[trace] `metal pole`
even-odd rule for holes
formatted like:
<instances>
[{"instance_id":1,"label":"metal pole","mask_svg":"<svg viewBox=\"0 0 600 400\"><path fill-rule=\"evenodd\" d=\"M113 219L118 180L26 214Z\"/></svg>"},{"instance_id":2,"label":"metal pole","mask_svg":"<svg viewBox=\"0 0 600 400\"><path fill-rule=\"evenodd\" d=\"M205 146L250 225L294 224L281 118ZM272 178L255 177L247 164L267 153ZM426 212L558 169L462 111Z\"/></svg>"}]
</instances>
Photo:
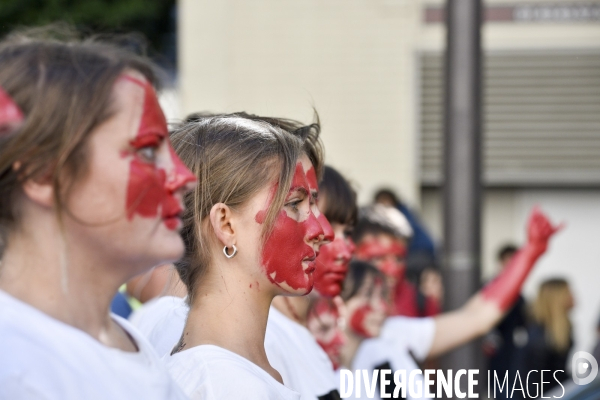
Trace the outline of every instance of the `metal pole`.
<instances>
[{"instance_id":1,"label":"metal pole","mask_svg":"<svg viewBox=\"0 0 600 400\"><path fill-rule=\"evenodd\" d=\"M443 187L444 209L444 268L446 293L445 304L446 310L453 310L462 306L479 288L480 276L480 220L481 170L481 53L480 32L482 8L481 0L447 0L446 14L447 32L447 43L445 63L445 80L444 183ZM460 369L476 369L481 367L479 346L475 343L470 343L448 354L443 361L444 367L451 369L455 373ZM485 379L485 371L481 370L478 379L481 384Z\"/></svg>"}]
</instances>

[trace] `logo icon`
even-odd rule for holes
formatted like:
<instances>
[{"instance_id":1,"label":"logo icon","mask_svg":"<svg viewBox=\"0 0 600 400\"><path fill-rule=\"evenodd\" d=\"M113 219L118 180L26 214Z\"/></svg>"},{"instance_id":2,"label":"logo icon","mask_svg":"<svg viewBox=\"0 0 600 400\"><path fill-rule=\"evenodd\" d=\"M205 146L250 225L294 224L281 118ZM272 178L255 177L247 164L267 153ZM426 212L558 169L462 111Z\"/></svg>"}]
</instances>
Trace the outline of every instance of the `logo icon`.
<instances>
[{"instance_id":1,"label":"logo icon","mask_svg":"<svg viewBox=\"0 0 600 400\"><path fill-rule=\"evenodd\" d=\"M574 354L572 360L572 377L575 384L580 385L584 385L588 384L594 380L598 374L598 365L597 361L591 354L584 351L579 351Z\"/></svg>"}]
</instances>

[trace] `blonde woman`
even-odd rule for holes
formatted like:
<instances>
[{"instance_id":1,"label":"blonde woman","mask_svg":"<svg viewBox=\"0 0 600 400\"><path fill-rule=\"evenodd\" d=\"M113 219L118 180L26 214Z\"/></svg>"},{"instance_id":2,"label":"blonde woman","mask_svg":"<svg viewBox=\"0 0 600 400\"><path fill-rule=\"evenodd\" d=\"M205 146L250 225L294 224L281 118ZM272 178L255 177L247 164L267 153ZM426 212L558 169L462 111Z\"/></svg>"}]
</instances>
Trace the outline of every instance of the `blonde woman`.
<instances>
[{"instance_id":1,"label":"blonde woman","mask_svg":"<svg viewBox=\"0 0 600 400\"><path fill-rule=\"evenodd\" d=\"M316 124L306 127L286 121L273 119L255 119L246 115L214 116L184 125L173 131L172 138L177 153L198 178L199 184L195 192L185 197L188 208L184 217L183 237L187 248L183 259L175 264L181 278L187 288L189 312L179 344L166 359L170 373L192 399L298 399L300 394L284 385L281 375L270 363L264 347L266 326L272 300L277 295L304 295L312 291L316 257L321 245L333 239L333 229L317 208L318 190L317 184L323 165L318 136L319 128Z\"/></svg>"},{"instance_id":2,"label":"blonde woman","mask_svg":"<svg viewBox=\"0 0 600 400\"><path fill-rule=\"evenodd\" d=\"M568 377L566 372L569 353L573 345L573 333L569 314L574 305L574 299L568 283L565 279L559 278L546 279L541 285L531 309L532 322L528 328L528 342L519 354L519 366L520 374L524 382L529 373L528 395L533 398L541 395L540 388L535 386L541 382L541 371L545 370L543 379L545 383L542 390L546 392L564 382Z\"/></svg>"}]
</instances>

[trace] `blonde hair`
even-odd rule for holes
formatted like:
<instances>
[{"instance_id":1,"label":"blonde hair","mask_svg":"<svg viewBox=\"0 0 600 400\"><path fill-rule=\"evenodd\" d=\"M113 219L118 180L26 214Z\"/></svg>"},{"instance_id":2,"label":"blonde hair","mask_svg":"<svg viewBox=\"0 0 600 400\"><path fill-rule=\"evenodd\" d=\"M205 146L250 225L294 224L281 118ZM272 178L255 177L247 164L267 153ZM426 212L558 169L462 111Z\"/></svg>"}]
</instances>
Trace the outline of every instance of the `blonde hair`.
<instances>
[{"instance_id":1,"label":"blonde hair","mask_svg":"<svg viewBox=\"0 0 600 400\"><path fill-rule=\"evenodd\" d=\"M322 169L322 152L310 149L321 149L318 124L309 125L310 129L299 123L281 119L257 117L242 113L207 116L181 125L172 132L171 137L174 149L182 160L198 179L198 184L193 192L187 194L184 198L186 209L183 219L182 236L187 247L183 258L175 264L181 279L188 289L188 302L192 303L198 283L210 264L209 235L204 222L214 204L223 203L233 209L241 207L270 182L277 179L277 188L264 222L263 238L270 232L278 212L282 208L295 171L297 161L302 154L308 154L318 175Z\"/></svg>"},{"instance_id":2,"label":"blonde hair","mask_svg":"<svg viewBox=\"0 0 600 400\"><path fill-rule=\"evenodd\" d=\"M567 352L570 346L571 334L571 323L568 314L568 306L571 301L571 294L568 283L565 279L559 278L545 280L540 286L537 297L532 306L532 313L534 321L542 325L545 329L547 339L552 347L559 352Z\"/></svg>"}]
</instances>

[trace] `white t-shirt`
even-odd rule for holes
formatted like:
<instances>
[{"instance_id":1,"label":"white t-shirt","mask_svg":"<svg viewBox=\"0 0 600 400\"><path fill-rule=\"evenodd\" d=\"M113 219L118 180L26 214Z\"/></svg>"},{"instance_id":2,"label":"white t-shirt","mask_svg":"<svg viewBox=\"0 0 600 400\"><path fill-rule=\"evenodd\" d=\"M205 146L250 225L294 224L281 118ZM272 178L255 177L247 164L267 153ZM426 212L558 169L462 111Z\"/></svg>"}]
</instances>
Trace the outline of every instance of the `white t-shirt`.
<instances>
[{"instance_id":1,"label":"white t-shirt","mask_svg":"<svg viewBox=\"0 0 600 400\"><path fill-rule=\"evenodd\" d=\"M277 381L260 367L238 354L214 345L201 345L182 351L171 356L167 355L163 359L173 378L183 389L192 400L227 400L231 399L264 400L300 400L300 395Z\"/></svg>"},{"instance_id":2,"label":"white t-shirt","mask_svg":"<svg viewBox=\"0 0 600 400\"><path fill-rule=\"evenodd\" d=\"M189 310L188 306L183 298L170 296L166 296L153 299L143 305L130 316L129 320L151 343L160 357L170 354L174 346L177 344L181 337Z\"/></svg>"},{"instance_id":3,"label":"white t-shirt","mask_svg":"<svg viewBox=\"0 0 600 400\"><path fill-rule=\"evenodd\" d=\"M172 379L151 346L128 322L114 315L114 320L127 331L137 344L140 351L133 353L106 347L86 333L51 317L37 309L0 290L0 399L23 400L27 399L94 400L99 399L122 400L141 399L149 400L186 399L185 395Z\"/></svg>"},{"instance_id":4,"label":"white t-shirt","mask_svg":"<svg viewBox=\"0 0 600 400\"><path fill-rule=\"evenodd\" d=\"M286 317L271 306L266 330L265 349L270 363L281 375L286 386L290 387L301 394L303 400L313 400L319 397L326 400L329 393L336 391L339 380L336 380L330 360L307 329ZM155 347L160 356L168 355L181 336L189 308L184 299L173 297L162 297L156 301L143 306L143 313L131 320L146 336Z\"/></svg>"},{"instance_id":5,"label":"white t-shirt","mask_svg":"<svg viewBox=\"0 0 600 400\"><path fill-rule=\"evenodd\" d=\"M337 382L331 361L308 330L304 327L288 318L273 307L271 307L268 320L265 341L265 347L269 361L274 368L279 371L286 385L301 393L303 400L309 400L320 399L324 400L337 398Z\"/></svg>"},{"instance_id":6,"label":"white t-shirt","mask_svg":"<svg viewBox=\"0 0 600 400\"><path fill-rule=\"evenodd\" d=\"M353 361L352 372L358 369L369 371L368 376L372 380L374 369L391 369L392 374L398 370L405 370L407 380L412 370L420 369L415 360L421 361L425 359L428 354L432 344L435 332L435 323L433 318L417 318L394 316L386 319L379 337L365 340L360 346ZM423 375L417 374L414 380L415 385L419 385L413 388L414 393L421 393L421 396L411 396L407 386L406 399L417 399L425 398ZM363 383L361 396L355 396L350 398L368 398ZM376 387L374 399L380 399L380 386ZM387 379L393 381L393 375L387 375ZM338 372L338 384L340 384L340 377Z\"/></svg>"}]
</instances>

